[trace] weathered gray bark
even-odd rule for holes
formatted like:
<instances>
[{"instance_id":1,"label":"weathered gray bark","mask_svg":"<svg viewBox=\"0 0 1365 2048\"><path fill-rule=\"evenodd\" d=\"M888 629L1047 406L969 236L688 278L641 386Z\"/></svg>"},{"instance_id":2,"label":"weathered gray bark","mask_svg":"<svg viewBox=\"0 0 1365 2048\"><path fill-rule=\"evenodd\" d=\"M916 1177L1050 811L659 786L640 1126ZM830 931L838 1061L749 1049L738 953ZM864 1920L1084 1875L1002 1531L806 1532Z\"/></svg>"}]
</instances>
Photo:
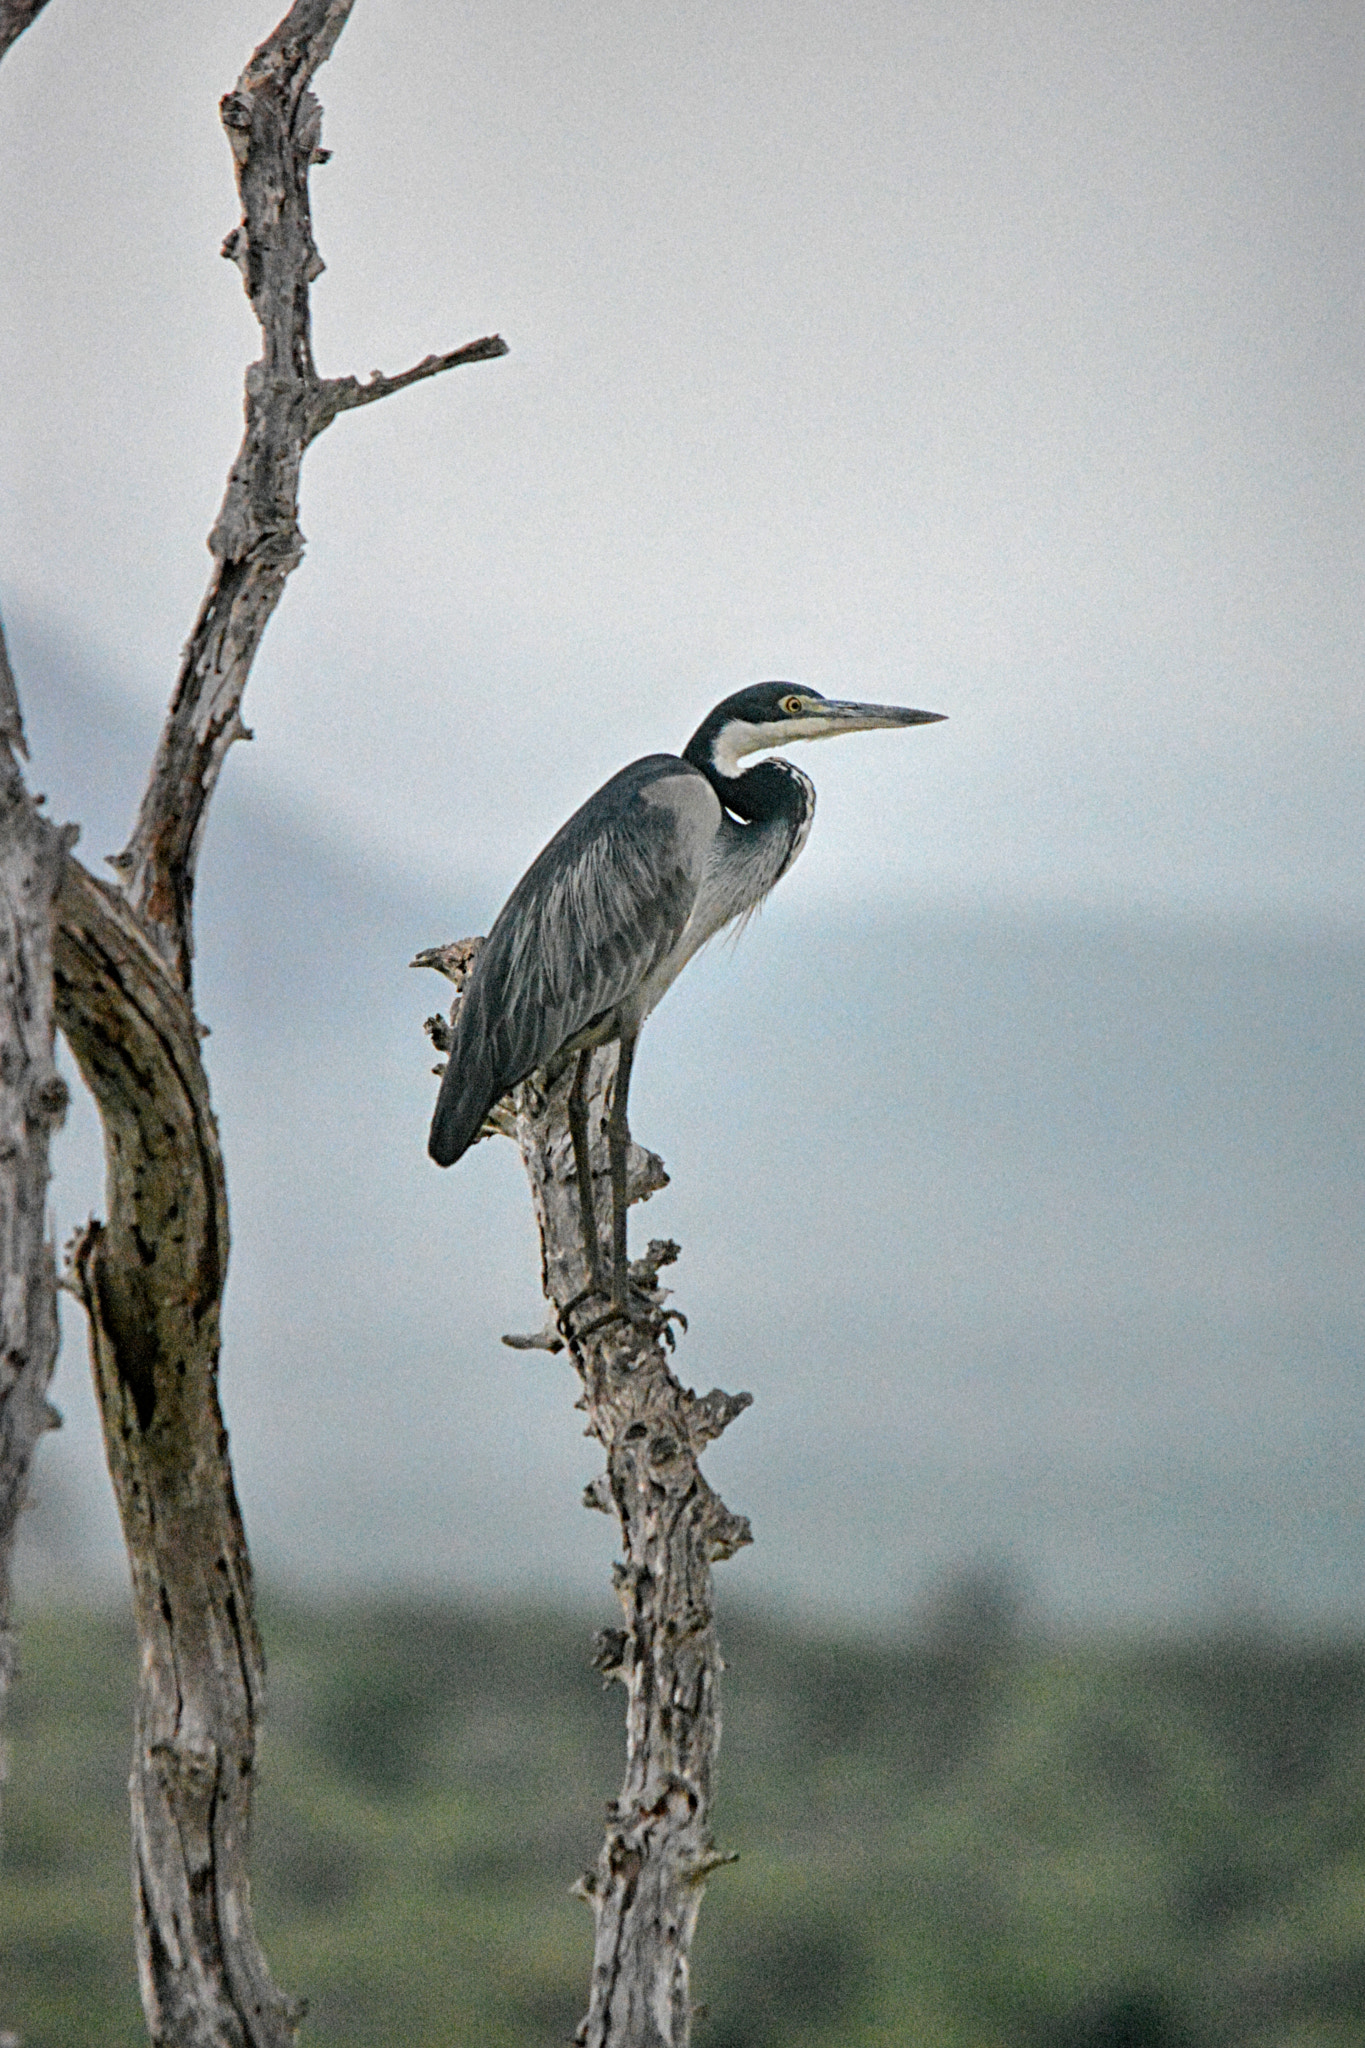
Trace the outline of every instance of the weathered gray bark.
<instances>
[{"instance_id":1,"label":"weathered gray bark","mask_svg":"<svg viewBox=\"0 0 1365 2048\"><path fill-rule=\"evenodd\" d=\"M572 1061L559 1074L534 1076L494 1113L496 1128L516 1131L542 1241L542 1285L552 1313L544 1333L506 1340L518 1348L568 1349L583 1386L579 1405L606 1455L606 1471L586 1490L585 1505L619 1517L624 1554L613 1573L626 1627L598 1635L597 1667L627 1687L627 1762L621 1793L610 1809L599 1861L574 1888L594 1909L596 1932L589 2009L576 2037L582 2048L685 2048L691 2034L690 1951L706 1876L728 1858L716 1851L710 1828L712 1786L721 1733L719 1678L722 1665L714 1623L711 1565L752 1540L748 1522L728 1510L700 1473L698 1456L750 1402L750 1395L685 1389L670 1369L671 1317L658 1273L678 1256L677 1244L656 1241L632 1267L632 1285L655 1306L645 1324L600 1318L606 1303L580 1300L590 1281L567 1113ZM590 1118L599 1225L610 1229L611 1205L604 1121L617 1061L614 1045L593 1055ZM629 1165L630 1200L639 1202L668 1183L660 1159L633 1145ZM461 987L478 942L464 941L419 956ZM449 1047L445 1020L433 1018L428 1027L439 1051Z\"/></svg>"},{"instance_id":2,"label":"weathered gray bark","mask_svg":"<svg viewBox=\"0 0 1365 2048\"><path fill-rule=\"evenodd\" d=\"M252 1927L247 1856L256 1727L262 1705L264 1665L254 1619L250 1569L217 1396L219 1314L228 1256L226 1185L193 1011L127 904L71 861L61 890L55 988L62 1027L99 1105L104 1126L109 1222L91 1221L74 1248L71 1276L89 1315L92 1363L113 1480L129 1554L141 1664L130 1784L135 1921L141 1991L152 2040L181 2048L281 2044L294 2040L300 2011L274 1988Z\"/></svg>"},{"instance_id":3,"label":"weathered gray bark","mask_svg":"<svg viewBox=\"0 0 1365 2048\"><path fill-rule=\"evenodd\" d=\"M11 1604L12 1548L38 1440L60 1420L46 1398L58 1346L55 1265L46 1222L50 1136L66 1112L66 1088L55 1068L52 987L52 906L75 829L57 827L45 818L25 787L15 751L26 753L18 700L0 625L0 1729L14 1662Z\"/></svg>"},{"instance_id":4,"label":"weathered gray bark","mask_svg":"<svg viewBox=\"0 0 1365 2048\"><path fill-rule=\"evenodd\" d=\"M0 886L11 912L0 942L0 1219L6 1224L3 1361L26 1361L4 1403L5 1465L17 1507L55 1349L51 1257L41 1238L47 1131L64 1099L51 1067L52 1005L100 1110L106 1147L108 1223L91 1222L74 1248L70 1278L89 1315L92 1365L131 1569L141 1659L131 1787L135 1921L143 2003L154 2042L173 2048L283 2048L295 2039L301 2008L274 1988L253 1928L247 1861L253 1765L264 1678L249 1564L217 1391L219 1320L229 1249L226 1185L191 995L193 877L210 799L228 746L243 735L241 696L266 624L302 551L296 497L303 451L337 414L455 365L506 352L496 337L424 362L394 378L321 380L312 365L307 288L322 266L310 233L308 169L325 158L310 80L343 29L352 0L298 0L222 103L244 214L225 251L239 264L263 333L262 359L246 373L246 432L210 542L215 568L186 652L139 817L113 888L90 877L25 798L8 742L20 739L13 688L0 692Z\"/></svg>"}]
</instances>

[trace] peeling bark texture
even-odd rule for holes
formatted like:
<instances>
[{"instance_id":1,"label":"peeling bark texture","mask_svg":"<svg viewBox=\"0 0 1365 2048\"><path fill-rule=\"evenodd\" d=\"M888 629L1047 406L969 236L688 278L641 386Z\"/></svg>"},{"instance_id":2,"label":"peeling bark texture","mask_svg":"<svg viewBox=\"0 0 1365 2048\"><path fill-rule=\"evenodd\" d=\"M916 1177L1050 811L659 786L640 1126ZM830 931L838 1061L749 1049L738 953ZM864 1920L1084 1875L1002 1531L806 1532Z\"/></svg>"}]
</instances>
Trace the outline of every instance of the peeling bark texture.
<instances>
[{"instance_id":1,"label":"peeling bark texture","mask_svg":"<svg viewBox=\"0 0 1365 2048\"><path fill-rule=\"evenodd\" d=\"M48 0L0 0L0 58L40 14Z\"/></svg>"},{"instance_id":2,"label":"peeling bark texture","mask_svg":"<svg viewBox=\"0 0 1365 2048\"><path fill-rule=\"evenodd\" d=\"M185 650L154 768L131 839L113 864L153 943L188 990L192 973L192 898L196 864L209 804L227 749L249 735L239 709L251 663L290 573L302 559L304 540L298 522L298 483L303 452L339 412L374 401L445 369L507 353L500 337L490 337L425 361L395 377L321 379L313 364L308 287L324 267L312 236L308 183L310 167L328 160L321 143L321 108L309 84L344 28L354 0L299 0L255 54L219 109L233 154L243 217L221 252L237 265L262 332L262 357L246 372L244 436L208 546L215 562L210 583Z\"/></svg>"},{"instance_id":3,"label":"peeling bark texture","mask_svg":"<svg viewBox=\"0 0 1365 2048\"><path fill-rule=\"evenodd\" d=\"M38 1442L60 1419L46 1398L58 1348L55 1265L46 1223L50 1136L64 1118L68 1092L55 1067L52 989L52 907L75 831L48 822L26 789L14 752L26 753L18 700L0 627L0 1727L15 1659L11 1617L12 1548Z\"/></svg>"},{"instance_id":4,"label":"peeling bark texture","mask_svg":"<svg viewBox=\"0 0 1365 2048\"><path fill-rule=\"evenodd\" d=\"M752 1540L748 1521L728 1510L698 1470L698 1456L751 1402L748 1393L696 1395L670 1369L674 1319L658 1274L679 1255L672 1241L655 1241L631 1269L632 1285L654 1308L644 1321L600 1320L604 1302L582 1299L590 1280L566 1107L574 1061L560 1072L535 1075L493 1112L492 1130L514 1129L528 1177L542 1245L542 1285L552 1313L545 1332L505 1340L520 1348L568 1349L582 1384L581 1409L606 1455L606 1470L586 1491L584 1505L619 1517L624 1555L613 1571L626 1626L598 1634L593 1662L627 1689L627 1768L596 1865L573 1888L593 1907L596 1933L589 2010L575 2038L581 2048L685 2048L691 2036L690 1950L707 1874L732 1858L716 1851L710 1828L712 1789L721 1733L719 1676L723 1667L714 1625L711 1565ZM593 1055L589 1101L597 1218L608 1237L612 1211L604 1124L618 1056L614 1044ZM668 1183L659 1158L633 1144L629 1162L629 1200L642 1201ZM480 942L461 941L419 956L461 987ZM439 1050L449 1049L448 1028L438 1017L427 1026Z\"/></svg>"},{"instance_id":5,"label":"peeling bark texture","mask_svg":"<svg viewBox=\"0 0 1365 2048\"><path fill-rule=\"evenodd\" d=\"M152 2040L172 2048L287 2048L303 2011L274 1987L253 1929L247 1859L256 1727L263 1699L264 1664L254 1620L250 1568L217 1393L220 1305L229 1245L225 1179L193 1012L126 903L70 859L60 898L54 982L60 1023L100 1109L104 1129L110 1221L89 1223L71 1250L71 1278L89 1316L92 1361L109 1463L129 1552L141 1671L130 1788L136 1937L141 1991Z\"/></svg>"}]
</instances>

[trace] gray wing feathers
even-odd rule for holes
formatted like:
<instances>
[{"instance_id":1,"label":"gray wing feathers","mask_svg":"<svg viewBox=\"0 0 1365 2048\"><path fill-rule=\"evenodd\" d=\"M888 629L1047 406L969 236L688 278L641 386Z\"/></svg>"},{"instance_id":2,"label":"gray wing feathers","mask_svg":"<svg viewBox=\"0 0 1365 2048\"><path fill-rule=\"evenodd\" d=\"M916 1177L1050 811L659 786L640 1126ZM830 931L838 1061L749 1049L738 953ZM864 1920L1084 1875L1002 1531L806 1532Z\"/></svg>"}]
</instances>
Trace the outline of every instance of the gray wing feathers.
<instances>
[{"instance_id":1,"label":"gray wing feathers","mask_svg":"<svg viewBox=\"0 0 1365 2048\"><path fill-rule=\"evenodd\" d=\"M437 1163L450 1164L473 1142L490 1108L501 1096L627 999L677 946L697 896L720 807L704 777L665 757L653 757L612 779L553 839L509 897L476 961L456 1022L454 1039L434 1116L429 1148Z\"/></svg>"}]
</instances>

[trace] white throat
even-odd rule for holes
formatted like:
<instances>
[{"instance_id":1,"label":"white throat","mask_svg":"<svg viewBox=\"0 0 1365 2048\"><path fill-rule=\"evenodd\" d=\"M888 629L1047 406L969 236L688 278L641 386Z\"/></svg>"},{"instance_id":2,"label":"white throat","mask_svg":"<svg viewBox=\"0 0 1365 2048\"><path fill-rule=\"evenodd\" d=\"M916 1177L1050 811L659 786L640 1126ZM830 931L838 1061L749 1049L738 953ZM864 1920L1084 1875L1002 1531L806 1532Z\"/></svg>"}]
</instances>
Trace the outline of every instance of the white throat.
<instances>
[{"instance_id":1,"label":"white throat","mask_svg":"<svg viewBox=\"0 0 1365 2048\"><path fill-rule=\"evenodd\" d=\"M786 718L759 725L736 719L728 721L718 732L712 746L712 761L722 777L733 778L739 773L739 760L747 755L784 746L792 741L816 739L832 735L839 728L822 717Z\"/></svg>"}]
</instances>

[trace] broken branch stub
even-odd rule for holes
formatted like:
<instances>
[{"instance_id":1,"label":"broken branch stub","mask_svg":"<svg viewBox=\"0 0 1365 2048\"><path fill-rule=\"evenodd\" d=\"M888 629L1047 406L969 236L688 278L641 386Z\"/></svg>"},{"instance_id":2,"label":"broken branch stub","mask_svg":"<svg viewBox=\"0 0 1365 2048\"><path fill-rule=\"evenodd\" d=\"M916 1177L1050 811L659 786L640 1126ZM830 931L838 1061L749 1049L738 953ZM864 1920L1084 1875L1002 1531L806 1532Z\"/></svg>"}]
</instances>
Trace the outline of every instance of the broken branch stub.
<instances>
[{"instance_id":1,"label":"broken branch stub","mask_svg":"<svg viewBox=\"0 0 1365 2048\"><path fill-rule=\"evenodd\" d=\"M712 1566L752 1540L748 1521L730 1511L701 1475L698 1456L750 1402L749 1394L696 1393L682 1385L668 1363L673 1340L659 1272L679 1254L672 1241L655 1241L631 1269L632 1289L654 1309L639 1322L599 1318L603 1303L582 1298L591 1281L566 1109L573 1062L560 1073L535 1075L498 1108L512 1111L540 1234L543 1286L554 1325L579 1374L587 1430L604 1448L607 1470L586 1490L585 1505L618 1515L624 1553L613 1574L626 1627L600 1633L594 1662L627 1689L627 1765L596 1865L573 1888L595 1911L595 1942L589 2009L575 2039L582 2048L685 2048L691 2036L690 1952L706 1876L728 1858L714 1846L709 1815L721 1732L719 1677L723 1668L714 1623ZM611 1216L605 1120L618 1054L610 1045L595 1052L589 1076L589 1125L599 1221ZM668 1183L657 1155L631 1146L629 1199L639 1202ZM418 956L462 988L479 942L465 941Z\"/></svg>"}]
</instances>

